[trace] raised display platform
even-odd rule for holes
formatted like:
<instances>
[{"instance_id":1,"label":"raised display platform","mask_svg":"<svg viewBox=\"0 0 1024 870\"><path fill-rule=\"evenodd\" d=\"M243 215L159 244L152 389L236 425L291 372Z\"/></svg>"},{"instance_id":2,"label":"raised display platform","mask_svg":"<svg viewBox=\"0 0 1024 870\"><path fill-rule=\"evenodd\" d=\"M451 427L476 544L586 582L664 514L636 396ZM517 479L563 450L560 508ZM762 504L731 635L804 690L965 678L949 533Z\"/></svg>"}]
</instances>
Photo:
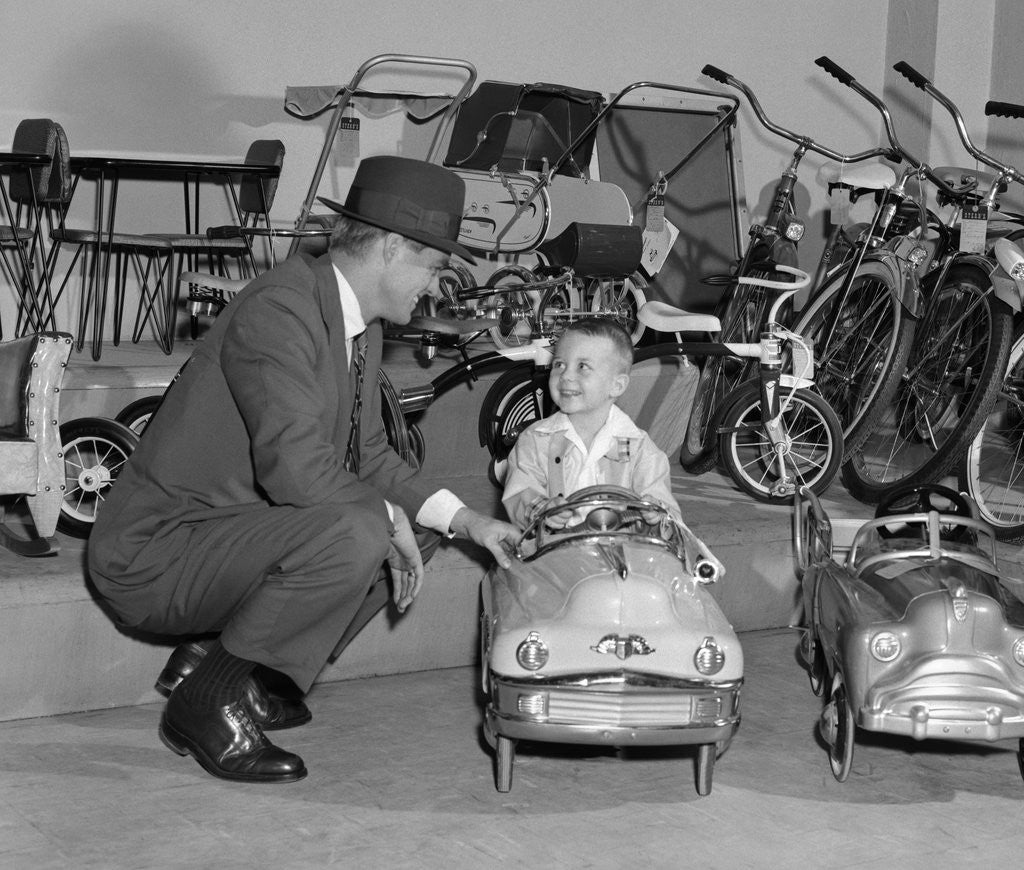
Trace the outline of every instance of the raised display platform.
<instances>
[{"instance_id":1,"label":"raised display platform","mask_svg":"<svg viewBox=\"0 0 1024 870\"><path fill-rule=\"evenodd\" d=\"M0 701L0 721L157 701L152 685L169 652L169 647L138 641L119 633L93 598L84 572L84 542L60 535L61 553L35 561L0 551L0 656L5 663ZM797 617L798 588L792 568L789 509L753 502L718 472L692 478L675 465L673 485L688 524L707 542L727 568L727 575L712 590L738 631L787 626ZM478 584L487 566L486 554L467 542L444 543L428 564L423 592L403 618L388 610L378 615L319 679L324 681L474 664L478 648ZM484 394L496 375L484 375L473 387L459 386L439 399L419 421L427 444L423 476L454 491L474 508L493 513L501 511L499 494L486 477L488 453L477 441L476 417ZM182 342L170 358L151 345L106 347L98 363L85 354L73 355L64 386L61 421L81 416L113 416L134 399L159 394L191 351L190 342ZM679 426L691 398L696 369L647 363L635 367L632 384L622 405L673 459L678 452ZM389 345L385 366L396 387L425 384L446 365L443 356L425 367L416 359L412 345ZM868 512L835 483L824 503L832 516L868 516Z\"/></svg>"}]
</instances>

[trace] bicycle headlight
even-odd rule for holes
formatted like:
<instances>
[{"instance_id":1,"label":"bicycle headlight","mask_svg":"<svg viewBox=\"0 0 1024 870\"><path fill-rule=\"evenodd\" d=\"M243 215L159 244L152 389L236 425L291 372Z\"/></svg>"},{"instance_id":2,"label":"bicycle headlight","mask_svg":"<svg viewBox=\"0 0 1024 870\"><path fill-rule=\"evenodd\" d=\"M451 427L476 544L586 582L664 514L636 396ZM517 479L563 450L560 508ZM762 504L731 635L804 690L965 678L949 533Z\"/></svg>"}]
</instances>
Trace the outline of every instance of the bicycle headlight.
<instances>
[{"instance_id":1,"label":"bicycle headlight","mask_svg":"<svg viewBox=\"0 0 1024 870\"><path fill-rule=\"evenodd\" d=\"M805 224L801 221L796 219L792 219L786 226L784 234L787 239L796 242L801 240L805 231Z\"/></svg>"}]
</instances>

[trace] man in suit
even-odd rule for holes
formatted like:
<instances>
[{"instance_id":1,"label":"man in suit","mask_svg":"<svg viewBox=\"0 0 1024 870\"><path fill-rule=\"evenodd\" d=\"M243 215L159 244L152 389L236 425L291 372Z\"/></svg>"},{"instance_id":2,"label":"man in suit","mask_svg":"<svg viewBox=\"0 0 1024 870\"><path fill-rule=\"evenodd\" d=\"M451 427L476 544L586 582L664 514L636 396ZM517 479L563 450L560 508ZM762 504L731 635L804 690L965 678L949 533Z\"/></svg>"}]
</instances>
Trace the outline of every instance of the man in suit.
<instances>
[{"instance_id":1,"label":"man in suit","mask_svg":"<svg viewBox=\"0 0 1024 870\"><path fill-rule=\"evenodd\" d=\"M225 308L175 381L104 505L91 534L88 555L90 577L120 624L131 629L169 635L217 634L213 643L178 647L159 680L171 692L160 725L160 737L175 753L192 755L209 773L228 780L290 782L307 775L302 758L271 743L263 732L309 721L303 702L270 695L253 673L258 664L286 674L305 693L347 628L363 623L379 605L381 564L390 566L394 602L402 612L418 593L424 569L412 526L463 536L488 549L502 565L518 533L512 525L473 512L448 490L430 491L388 445L382 424L377 376L382 354L382 320L404 325L421 295L438 295L438 278L451 253L473 259L456 241L464 200L464 182L444 167L399 157L372 157L361 162L344 205L324 200L340 214L327 254L314 260L296 255L256 279Z\"/></svg>"}]
</instances>

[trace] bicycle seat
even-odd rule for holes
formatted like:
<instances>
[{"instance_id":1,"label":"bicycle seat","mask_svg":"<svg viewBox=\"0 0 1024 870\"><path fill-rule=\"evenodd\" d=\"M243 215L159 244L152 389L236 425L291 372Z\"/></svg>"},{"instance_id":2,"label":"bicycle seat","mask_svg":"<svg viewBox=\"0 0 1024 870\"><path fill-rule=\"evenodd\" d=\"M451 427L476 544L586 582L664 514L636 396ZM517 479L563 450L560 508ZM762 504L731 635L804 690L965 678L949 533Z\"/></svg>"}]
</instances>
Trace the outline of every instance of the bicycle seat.
<instances>
[{"instance_id":1,"label":"bicycle seat","mask_svg":"<svg viewBox=\"0 0 1024 870\"><path fill-rule=\"evenodd\" d=\"M818 182L827 185L840 185L857 189L883 190L895 186L897 178L894 171L888 166L881 164L850 166L831 164L825 164L819 170L817 176Z\"/></svg>"},{"instance_id":2,"label":"bicycle seat","mask_svg":"<svg viewBox=\"0 0 1024 870\"><path fill-rule=\"evenodd\" d=\"M720 319L712 315L692 313L658 300L651 300L642 305L638 312L638 320L649 328L663 332L721 332Z\"/></svg>"}]
</instances>

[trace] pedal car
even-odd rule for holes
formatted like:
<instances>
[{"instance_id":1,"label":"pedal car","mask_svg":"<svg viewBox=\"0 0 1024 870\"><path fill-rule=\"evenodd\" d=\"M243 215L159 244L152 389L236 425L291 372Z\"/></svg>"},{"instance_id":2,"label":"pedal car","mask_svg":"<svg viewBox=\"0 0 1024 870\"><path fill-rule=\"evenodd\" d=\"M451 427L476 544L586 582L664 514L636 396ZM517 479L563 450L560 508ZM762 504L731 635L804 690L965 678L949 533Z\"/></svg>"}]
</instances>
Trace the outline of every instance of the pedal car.
<instances>
[{"instance_id":1,"label":"pedal car","mask_svg":"<svg viewBox=\"0 0 1024 870\"><path fill-rule=\"evenodd\" d=\"M829 693L819 723L835 779L845 781L851 769L856 728L926 739L991 742L1024 736L1024 584L999 576L991 527L976 518L972 503L962 494L937 484L897 489L879 504L873 520L831 522L815 496L805 489L798 495L794 515L794 548L801 577L806 627L800 650L815 694ZM1024 775L1024 743L1018 743L1018 761Z\"/></svg>"},{"instance_id":2,"label":"pedal car","mask_svg":"<svg viewBox=\"0 0 1024 870\"><path fill-rule=\"evenodd\" d=\"M540 510L522 536L508 570L496 566L483 578L481 632L486 737L496 753L496 786L500 793L510 789L517 740L607 745L616 747L697 744L696 783L699 794L710 793L715 760L728 746L740 720L739 695L743 677L743 655L737 636L707 588L724 570L702 542L662 507L619 487L599 486L577 491L565 505ZM550 518L568 508L580 522L555 531L548 528Z\"/></svg>"}]
</instances>

